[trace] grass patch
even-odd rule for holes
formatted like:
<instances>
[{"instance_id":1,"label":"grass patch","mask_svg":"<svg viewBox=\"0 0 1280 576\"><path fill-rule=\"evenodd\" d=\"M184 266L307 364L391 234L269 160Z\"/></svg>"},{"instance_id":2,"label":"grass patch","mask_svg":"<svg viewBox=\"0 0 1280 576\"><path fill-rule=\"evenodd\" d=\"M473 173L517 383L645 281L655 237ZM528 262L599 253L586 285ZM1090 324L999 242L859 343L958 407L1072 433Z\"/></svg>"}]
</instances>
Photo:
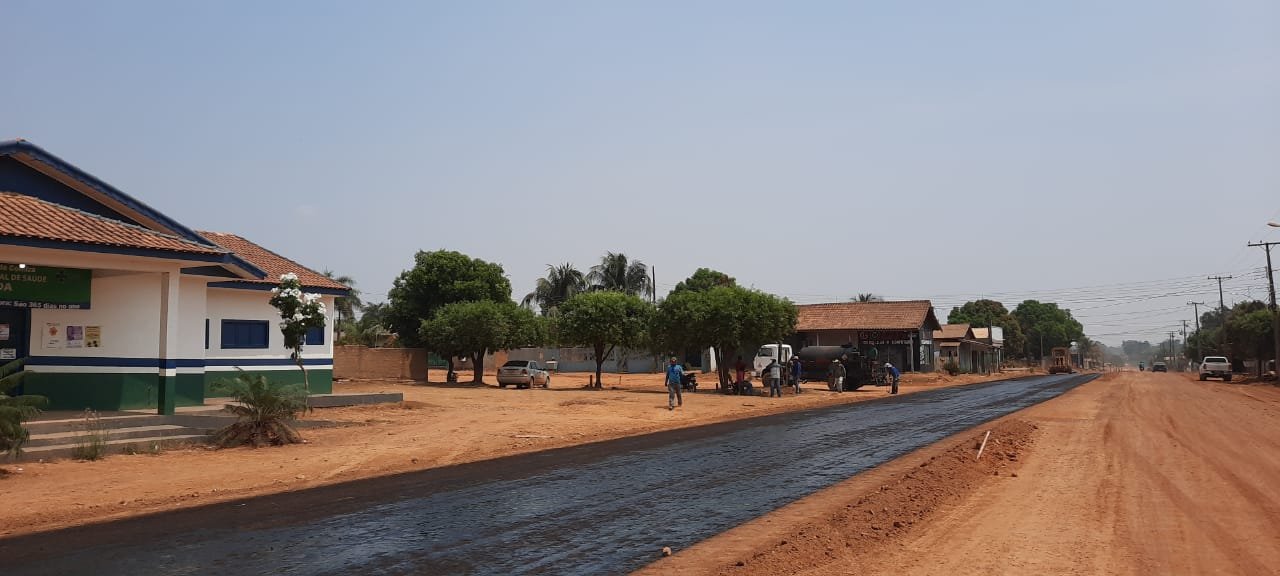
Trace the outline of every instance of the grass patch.
<instances>
[{"instance_id":1,"label":"grass patch","mask_svg":"<svg viewBox=\"0 0 1280 576\"><path fill-rule=\"evenodd\" d=\"M71 455L78 460L96 461L105 457L107 450L107 431L97 412L92 410L85 410L81 426L84 432L77 436Z\"/></svg>"}]
</instances>

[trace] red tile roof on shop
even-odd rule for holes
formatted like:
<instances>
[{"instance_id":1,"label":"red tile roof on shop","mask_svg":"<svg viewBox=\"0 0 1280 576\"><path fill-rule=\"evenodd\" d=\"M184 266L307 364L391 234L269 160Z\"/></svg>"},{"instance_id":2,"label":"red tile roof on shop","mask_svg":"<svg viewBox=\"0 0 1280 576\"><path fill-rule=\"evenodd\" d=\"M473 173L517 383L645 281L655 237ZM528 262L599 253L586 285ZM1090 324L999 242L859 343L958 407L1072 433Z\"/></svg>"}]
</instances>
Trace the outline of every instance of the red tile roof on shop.
<instances>
[{"instance_id":1,"label":"red tile roof on shop","mask_svg":"<svg viewBox=\"0 0 1280 576\"><path fill-rule=\"evenodd\" d=\"M934 331L933 336L936 339L958 340L965 339L970 337L970 324L965 323L959 324L947 324L942 326L940 330Z\"/></svg>"},{"instance_id":2,"label":"red tile roof on shop","mask_svg":"<svg viewBox=\"0 0 1280 576\"><path fill-rule=\"evenodd\" d=\"M167 251L196 254L223 254L226 250L204 245L171 235L95 215L26 195L12 192L0 192L0 236L4 236L81 244Z\"/></svg>"},{"instance_id":3,"label":"red tile roof on shop","mask_svg":"<svg viewBox=\"0 0 1280 576\"><path fill-rule=\"evenodd\" d=\"M797 331L830 330L917 330L922 328L937 329L939 326L930 301L926 300L882 302L853 302L803 305L797 306L798 314Z\"/></svg>"},{"instance_id":4,"label":"red tile roof on shop","mask_svg":"<svg viewBox=\"0 0 1280 576\"><path fill-rule=\"evenodd\" d=\"M204 231L197 231L202 237L232 252L266 272L268 276L265 280L250 281L255 283L277 284L281 275L288 273L295 273L304 287L349 290L350 288L298 263L273 252L242 237L234 234Z\"/></svg>"}]
</instances>

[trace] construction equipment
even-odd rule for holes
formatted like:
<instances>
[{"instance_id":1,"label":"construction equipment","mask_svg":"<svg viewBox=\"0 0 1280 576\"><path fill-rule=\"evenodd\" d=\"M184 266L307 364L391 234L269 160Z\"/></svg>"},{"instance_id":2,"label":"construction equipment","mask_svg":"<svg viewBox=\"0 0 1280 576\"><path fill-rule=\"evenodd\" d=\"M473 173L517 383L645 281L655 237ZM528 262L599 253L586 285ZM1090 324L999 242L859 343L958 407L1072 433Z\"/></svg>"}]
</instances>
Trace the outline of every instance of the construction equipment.
<instances>
[{"instance_id":1,"label":"construction equipment","mask_svg":"<svg viewBox=\"0 0 1280 576\"><path fill-rule=\"evenodd\" d=\"M1048 371L1051 374L1070 374L1074 373L1074 369L1071 364L1070 348L1065 347L1056 347L1051 349L1050 364Z\"/></svg>"}]
</instances>

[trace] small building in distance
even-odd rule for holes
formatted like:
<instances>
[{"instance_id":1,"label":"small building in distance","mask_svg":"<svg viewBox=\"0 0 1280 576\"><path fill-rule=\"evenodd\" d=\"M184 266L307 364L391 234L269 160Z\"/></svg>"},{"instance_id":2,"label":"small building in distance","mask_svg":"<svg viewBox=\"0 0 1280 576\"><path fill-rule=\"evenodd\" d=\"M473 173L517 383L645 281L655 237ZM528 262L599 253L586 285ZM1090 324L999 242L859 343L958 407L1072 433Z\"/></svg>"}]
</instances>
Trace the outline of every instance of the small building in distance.
<instances>
[{"instance_id":1,"label":"small building in distance","mask_svg":"<svg viewBox=\"0 0 1280 576\"><path fill-rule=\"evenodd\" d=\"M986 373L991 371L996 364L994 352L995 348L990 342L990 330L986 328L972 328L970 324L946 324L932 334L939 351L939 364L944 365L948 362L955 362L960 372L971 373Z\"/></svg>"},{"instance_id":2,"label":"small building in distance","mask_svg":"<svg viewBox=\"0 0 1280 576\"><path fill-rule=\"evenodd\" d=\"M936 350L933 339L934 331L941 328L931 302L926 300L887 302L847 302L799 305L796 333L792 343L798 349L805 346L828 346L847 345L858 348L861 354L875 357L879 362L890 362L903 371L932 371L935 366Z\"/></svg>"}]
</instances>

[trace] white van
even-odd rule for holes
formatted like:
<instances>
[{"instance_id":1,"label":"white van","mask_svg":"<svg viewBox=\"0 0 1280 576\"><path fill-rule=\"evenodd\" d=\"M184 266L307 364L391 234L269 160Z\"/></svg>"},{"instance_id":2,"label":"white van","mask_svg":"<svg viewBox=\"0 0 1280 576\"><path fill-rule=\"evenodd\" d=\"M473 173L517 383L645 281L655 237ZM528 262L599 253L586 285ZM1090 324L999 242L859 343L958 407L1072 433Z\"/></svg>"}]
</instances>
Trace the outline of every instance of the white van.
<instances>
[{"instance_id":1,"label":"white van","mask_svg":"<svg viewBox=\"0 0 1280 576\"><path fill-rule=\"evenodd\" d=\"M753 375L758 377L763 369L773 360L778 358L778 344L766 344L759 349L753 363ZM784 364L789 361L792 355L792 346L783 343L782 348L782 356L779 361Z\"/></svg>"}]
</instances>

